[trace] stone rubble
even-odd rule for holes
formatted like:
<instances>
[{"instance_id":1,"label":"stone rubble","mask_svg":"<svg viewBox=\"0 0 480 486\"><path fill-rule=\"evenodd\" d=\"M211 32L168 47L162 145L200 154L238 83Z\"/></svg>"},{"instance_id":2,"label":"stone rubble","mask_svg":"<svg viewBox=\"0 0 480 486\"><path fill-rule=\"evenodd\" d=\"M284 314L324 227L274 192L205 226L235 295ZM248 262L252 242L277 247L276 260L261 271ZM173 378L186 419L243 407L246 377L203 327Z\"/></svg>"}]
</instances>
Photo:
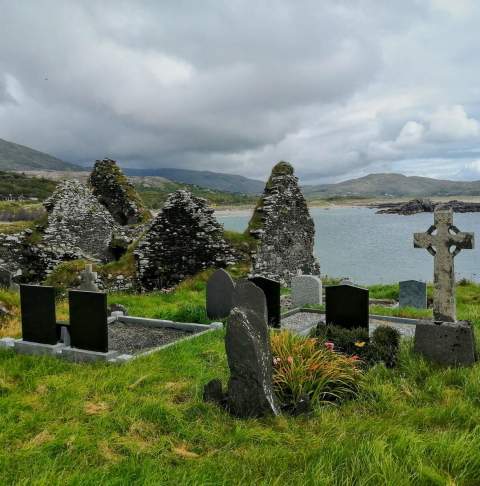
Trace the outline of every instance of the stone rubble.
<instances>
[{"instance_id":1,"label":"stone rubble","mask_svg":"<svg viewBox=\"0 0 480 486\"><path fill-rule=\"evenodd\" d=\"M298 184L298 179L294 174L294 168L287 162L279 162L273 169L262 196L258 203L250 222L248 230L251 236L258 240L257 250L252 257L252 276L261 276L280 281L283 285L290 286L292 277L299 274L320 275L320 267L313 254L315 230L313 220L310 215L306 201Z\"/></svg>"}]
</instances>

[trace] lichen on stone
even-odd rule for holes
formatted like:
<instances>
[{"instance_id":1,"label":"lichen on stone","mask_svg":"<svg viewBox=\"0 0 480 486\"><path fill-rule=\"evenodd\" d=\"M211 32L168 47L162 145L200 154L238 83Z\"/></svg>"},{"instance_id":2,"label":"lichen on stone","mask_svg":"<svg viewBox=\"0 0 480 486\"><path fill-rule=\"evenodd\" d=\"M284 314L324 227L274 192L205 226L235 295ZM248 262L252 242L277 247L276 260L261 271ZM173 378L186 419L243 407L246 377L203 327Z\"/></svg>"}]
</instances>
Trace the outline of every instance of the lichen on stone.
<instances>
[{"instance_id":1,"label":"lichen on stone","mask_svg":"<svg viewBox=\"0 0 480 486\"><path fill-rule=\"evenodd\" d=\"M121 225L127 225L143 223L151 219L151 215L144 205L134 186L128 180L114 160L108 159L104 159L95 161L94 168L89 178L89 183L94 194L102 205L106 207L116 221Z\"/></svg>"},{"instance_id":2,"label":"lichen on stone","mask_svg":"<svg viewBox=\"0 0 480 486\"><path fill-rule=\"evenodd\" d=\"M223 228L213 215L213 210L207 204L206 200L192 195L188 190L177 190L168 197L161 213L153 220L144 236L140 240L134 253L137 265L137 277L141 288L148 290L168 288L180 282L185 278L209 267L224 267L234 262L235 258L231 248L225 240L223 234Z\"/></svg>"},{"instance_id":3,"label":"lichen on stone","mask_svg":"<svg viewBox=\"0 0 480 486\"><path fill-rule=\"evenodd\" d=\"M290 285L292 277L299 273L316 275L320 275L320 267L313 254L315 229L306 201L298 184L298 179L294 174L294 168L287 162L282 161L275 165L265 187L264 193L260 198L255 208L246 232L257 240L257 247L252 257L252 275L265 277L280 280L283 285Z\"/></svg>"}]
</instances>

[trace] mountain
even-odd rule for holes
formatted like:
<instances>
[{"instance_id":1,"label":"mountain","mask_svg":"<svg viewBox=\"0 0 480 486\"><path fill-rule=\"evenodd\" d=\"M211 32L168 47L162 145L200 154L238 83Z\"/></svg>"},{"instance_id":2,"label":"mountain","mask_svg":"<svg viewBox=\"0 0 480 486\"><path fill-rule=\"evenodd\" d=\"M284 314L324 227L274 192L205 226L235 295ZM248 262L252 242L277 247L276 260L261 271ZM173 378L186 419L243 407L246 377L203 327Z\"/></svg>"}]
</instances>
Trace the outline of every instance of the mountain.
<instances>
[{"instance_id":1,"label":"mountain","mask_svg":"<svg viewBox=\"0 0 480 486\"><path fill-rule=\"evenodd\" d=\"M234 193L247 194L261 194L266 183L255 179L251 179L238 175L234 175L209 171L201 171L169 168L147 169L121 168L127 176L138 176L142 177L153 176L163 177L176 182L193 185L214 190Z\"/></svg>"},{"instance_id":2,"label":"mountain","mask_svg":"<svg viewBox=\"0 0 480 486\"><path fill-rule=\"evenodd\" d=\"M28 147L4 140L0 138L0 170L9 171L36 170L62 170L66 171L77 170L83 170L78 166L65 162L48 154L32 149Z\"/></svg>"},{"instance_id":3,"label":"mountain","mask_svg":"<svg viewBox=\"0 0 480 486\"><path fill-rule=\"evenodd\" d=\"M360 178L349 180L335 184L329 184L310 186L303 186L303 190L308 199L321 199L331 197L415 197L464 196L480 195L480 181L454 181L434 179L424 177L412 176L390 173L380 173L378 174L371 174Z\"/></svg>"}]
</instances>

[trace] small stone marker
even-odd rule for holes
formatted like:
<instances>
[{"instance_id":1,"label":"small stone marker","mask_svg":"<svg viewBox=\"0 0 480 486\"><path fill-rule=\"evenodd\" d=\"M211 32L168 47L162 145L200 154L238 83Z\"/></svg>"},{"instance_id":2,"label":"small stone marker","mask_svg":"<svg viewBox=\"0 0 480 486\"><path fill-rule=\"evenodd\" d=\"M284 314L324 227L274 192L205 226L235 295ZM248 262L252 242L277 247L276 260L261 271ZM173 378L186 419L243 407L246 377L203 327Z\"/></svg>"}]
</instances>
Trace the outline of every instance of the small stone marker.
<instances>
[{"instance_id":1,"label":"small stone marker","mask_svg":"<svg viewBox=\"0 0 480 486\"><path fill-rule=\"evenodd\" d=\"M263 277L255 277L248 279L252 282L264 292L267 304L267 312L268 316L267 321L269 326L278 328L280 325L281 316L280 293L280 282Z\"/></svg>"},{"instance_id":2,"label":"small stone marker","mask_svg":"<svg viewBox=\"0 0 480 486\"><path fill-rule=\"evenodd\" d=\"M239 280L236 285L233 297L233 303L234 307L245 308L257 314L267 322L268 317L267 310L267 303L265 295L262 289L250 281L246 280Z\"/></svg>"},{"instance_id":3,"label":"small stone marker","mask_svg":"<svg viewBox=\"0 0 480 486\"><path fill-rule=\"evenodd\" d=\"M211 319L217 319L227 317L230 313L233 306L233 295L235 288L235 283L229 274L223 269L218 269L212 274L207 283L206 292L206 302L207 316Z\"/></svg>"},{"instance_id":4,"label":"small stone marker","mask_svg":"<svg viewBox=\"0 0 480 486\"><path fill-rule=\"evenodd\" d=\"M99 289L96 283L98 275L97 272L93 272L93 268L92 264L87 264L84 270L80 273L81 283L78 290L94 292L99 292Z\"/></svg>"},{"instance_id":5,"label":"small stone marker","mask_svg":"<svg viewBox=\"0 0 480 486\"><path fill-rule=\"evenodd\" d=\"M427 287L425 282L418 281L414 280L408 280L406 281L401 281L399 284L400 293L399 291L399 307L412 307L422 309L427 309Z\"/></svg>"},{"instance_id":6,"label":"small stone marker","mask_svg":"<svg viewBox=\"0 0 480 486\"><path fill-rule=\"evenodd\" d=\"M309 275L302 275L300 276L293 277L292 282L292 303L293 307L301 307L305 305L322 305L322 283L320 277Z\"/></svg>"},{"instance_id":7,"label":"small stone marker","mask_svg":"<svg viewBox=\"0 0 480 486\"><path fill-rule=\"evenodd\" d=\"M55 289L52 287L32 285L20 285L21 312L22 328L22 339L25 341L44 344L55 345L58 341L55 304Z\"/></svg>"},{"instance_id":8,"label":"small stone marker","mask_svg":"<svg viewBox=\"0 0 480 486\"><path fill-rule=\"evenodd\" d=\"M354 328L361 327L369 329L369 290L349 284L341 284L343 285L326 286L326 323L348 328Z\"/></svg>"},{"instance_id":9,"label":"small stone marker","mask_svg":"<svg viewBox=\"0 0 480 486\"><path fill-rule=\"evenodd\" d=\"M232 311L228 319L225 342L227 357L231 375L229 380L227 394L227 406L230 412L236 416L244 418L278 414L279 410L274 396L272 379L273 369L273 360L270 345L268 328L265 321L256 313L248 310L235 307Z\"/></svg>"},{"instance_id":10,"label":"small stone marker","mask_svg":"<svg viewBox=\"0 0 480 486\"><path fill-rule=\"evenodd\" d=\"M436 209L434 213L434 224L424 233L414 233L414 248L426 248L428 252L434 256L434 307L433 312L435 321L456 322L455 284L454 265L454 257L463 249L474 249L474 233L462 233L453 224L453 211L449 209Z\"/></svg>"},{"instance_id":11,"label":"small stone marker","mask_svg":"<svg viewBox=\"0 0 480 486\"><path fill-rule=\"evenodd\" d=\"M70 325L69 329L72 348L76 348L100 352L108 353L108 335L107 312L107 298L106 293L81 291L69 291Z\"/></svg>"},{"instance_id":12,"label":"small stone marker","mask_svg":"<svg viewBox=\"0 0 480 486\"><path fill-rule=\"evenodd\" d=\"M2 266L0 266L0 287L3 288L9 289L12 287L13 283L13 277L12 272L11 272L6 268Z\"/></svg>"}]
</instances>

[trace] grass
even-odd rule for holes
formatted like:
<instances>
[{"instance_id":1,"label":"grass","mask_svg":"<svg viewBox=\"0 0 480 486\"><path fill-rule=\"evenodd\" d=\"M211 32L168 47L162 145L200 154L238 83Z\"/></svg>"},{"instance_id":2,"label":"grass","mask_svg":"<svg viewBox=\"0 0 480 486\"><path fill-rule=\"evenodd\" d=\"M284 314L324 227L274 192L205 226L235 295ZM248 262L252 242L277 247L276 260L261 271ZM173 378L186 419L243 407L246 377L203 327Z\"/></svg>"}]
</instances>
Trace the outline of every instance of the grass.
<instances>
[{"instance_id":1,"label":"grass","mask_svg":"<svg viewBox=\"0 0 480 486\"><path fill-rule=\"evenodd\" d=\"M357 398L339 405L319 408L310 416L268 418L260 420L241 420L233 418L216 406L202 402L202 386L217 376L226 383L228 372L223 341L223 331L217 331L121 366L101 364L77 365L51 358L21 356L9 351L0 351L0 484L75 485L98 484L117 485L130 484L215 485L219 484L304 485L480 485L480 364L467 368L442 368L429 364L412 353L411 342L403 342L397 369L388 370L382 366L375 366L366 373ZM480 329L479 285L468 284L457 288L459 318L472 318L476 329ZM159 312L168 304L167 296L148 295L134 304L147 313L157 312L151 302L157 299ZM204 281L187 283L182 298L193 298L202 294ZM1 292L0 299L14 309L19 299L9 292ZM120 295L111 298L125 299L133 296Z\"/></svg>"}]
</instances>

